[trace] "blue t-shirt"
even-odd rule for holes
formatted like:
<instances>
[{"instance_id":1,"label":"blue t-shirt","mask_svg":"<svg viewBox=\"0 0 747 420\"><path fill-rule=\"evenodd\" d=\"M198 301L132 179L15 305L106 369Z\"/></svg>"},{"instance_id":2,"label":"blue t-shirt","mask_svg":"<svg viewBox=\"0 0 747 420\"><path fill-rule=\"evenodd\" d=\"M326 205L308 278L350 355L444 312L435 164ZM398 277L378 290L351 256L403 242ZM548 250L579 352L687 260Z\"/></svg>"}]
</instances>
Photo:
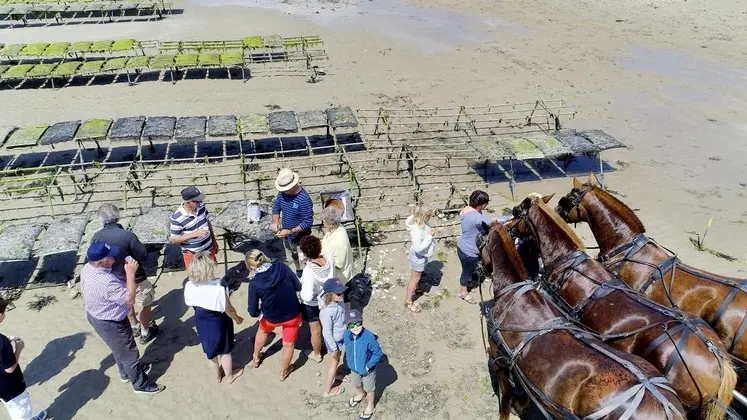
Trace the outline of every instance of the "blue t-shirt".
<instances>
[{"instance_id":1,"label":"blue t-shirt","mask_svg":"<svg viewBox=\"0 0 747 420\"><path fill-rule=\"evenodd\" d=\"M281 225L282 229L292 229L298 226L302 232L310 231L313 223L313 204L309 195L305 189L301 189L299 193L295 195L291 195L279 192L272 208L272 215L281 215ZM298 235L292 233L288 238L292 240Z\"/></svg>"}]
</instances>

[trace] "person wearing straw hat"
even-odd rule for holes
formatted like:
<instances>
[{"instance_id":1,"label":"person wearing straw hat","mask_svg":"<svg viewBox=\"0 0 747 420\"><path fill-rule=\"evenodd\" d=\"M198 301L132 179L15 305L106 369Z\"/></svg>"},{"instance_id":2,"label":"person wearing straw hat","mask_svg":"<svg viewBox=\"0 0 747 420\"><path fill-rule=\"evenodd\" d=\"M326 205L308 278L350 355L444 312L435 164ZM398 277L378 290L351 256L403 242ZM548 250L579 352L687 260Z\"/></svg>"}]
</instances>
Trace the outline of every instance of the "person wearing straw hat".
<instances>
[{"instance_id":1,"label":"person wearing straw hat","mask_svg":"<svg viewBox=\"0 0 747 420\"><path fill-rule=\"evenodd\" d=\"M285 247L291 254L297 275L301 276L301 265L298 247L301 238L310 234L313 221L313 204L308 193L300 184L299 175L288 168L283 168L279 172L275 182L275 188L279 191L272 208L272 223L271 227L276 236L283 239Z\"/></svg>"}]
</instances>

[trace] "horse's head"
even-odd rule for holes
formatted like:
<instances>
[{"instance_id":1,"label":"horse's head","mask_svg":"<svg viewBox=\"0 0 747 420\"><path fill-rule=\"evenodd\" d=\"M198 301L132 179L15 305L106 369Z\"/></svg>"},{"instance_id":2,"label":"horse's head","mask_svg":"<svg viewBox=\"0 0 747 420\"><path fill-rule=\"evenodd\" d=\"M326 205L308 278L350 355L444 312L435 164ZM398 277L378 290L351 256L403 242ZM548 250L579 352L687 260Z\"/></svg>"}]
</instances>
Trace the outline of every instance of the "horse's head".
<instances>
[{"instance_id":1,"label":"horse's head","mask_svg":"<svg viewBox=\"0 0 747 420\"><path fill-rule=\"evenodd\" d=\"M528 196L518 205L513 208L512 213L514 218L512 222L507 226L513 236L520 238L530 237L534 235L534 230L529 219L529 210L540 201L547 203L553 198L554 194L547 196L542 196L536 193L533 193Z\"/></svg>"},{"instance_id":2,"label":"horse's head","mask_svg":"<svg viewBox=\"0 0 747 420\"><path fill-rule=\"evenodd\" d=\"M573 179L573 187L570 192L559 200L555 210L562 219L568 223L575 223L588 222L588 214L583 205L583 199L585 195L593 190L596 185L594 176L591 173L587 182L583 184L576 178Z\"/></svg>"},{"instance_id":3,"label":"horse's head","mask_svg":"<svg viewBox=\"0 0 747 420\"><path fill-rule=\"evenodd\" d=\"M483 222L481 235L484 239L480 251L480 255L481 261L487 275L491 275L494 283L494 291L497 291L511 284L525 280L529 277L519 254L514 244L514 241L506 227L500 223L494 223L491 227Z\"/></svg>"}]
</instances>

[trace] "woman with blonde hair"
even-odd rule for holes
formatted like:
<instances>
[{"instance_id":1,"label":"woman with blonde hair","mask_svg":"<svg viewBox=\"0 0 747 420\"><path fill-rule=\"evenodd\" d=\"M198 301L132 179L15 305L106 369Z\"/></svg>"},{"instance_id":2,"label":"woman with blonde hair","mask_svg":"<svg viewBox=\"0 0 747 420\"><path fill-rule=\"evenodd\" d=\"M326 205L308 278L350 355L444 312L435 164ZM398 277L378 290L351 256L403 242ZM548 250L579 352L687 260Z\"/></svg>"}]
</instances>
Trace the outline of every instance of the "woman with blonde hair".
<instances>
[{"instance_id":1,"label":"woman with blonde hair","mask_svg":"<svg viewBox=\"0 0 747 420\"><path fill-rule=\"evenodd\" d=\"M195 255L188 268L189 279L185 285L184 290L185 303L195 309L195 323L197 331L203 350L207 356L213 377L219 384L224 378L228 384L233 383L243 373L243 369L233 369L231 352L234 346L234 329L232 320L238 324L243 323L243 318L239 316L229 300L227 288L215 274L216 263L212 260L208 252L201 252Z\"/></svg>"},{"instance_id":2,"label":"woman with blonde hair","mask_svg":"<svg viewBox=\"0 0 747 420\"><path fill-rule=\"evenodd\" d=\"M268 334L272 332L278 327L282 327L282 347L280 380L284 381L290 374L294 368L291 362L293 356L295 343L301 323L301 309L296 293L301 291L301 284L295 273L285 263L272 263L263 252L257 249L253 249L246 254L245 259L247 267L254 275L249 285L248 310L251 317L260 317L258 330L255 339L253 359L249 365L255 368L259 367L264 356L262 351L267 341Z\"/></svg>"},{"instance_id":3,"label":"woman with blonde hair","mask_svg":"<svg viewBox=\"0 0 747 420\"><path fill-rule=\"evenodd\" d=\"M322 247L321 253L329 256L334 259L335 271L335 277L344 284L353 278L354 274L353 259L353 253L348 234L346 230L341 224L343 214L343 210L334 205L329 205L322 210L321 216L324 234L321 241Z\"/></svg>"},{"instance_id":4,"label":"woman with blonde hair","mask_svg":"<svg viewBox=\"0 0 747 420\"><path fill-rule=\"evenodd\" d=\"M433 239L435 235L435 231L427 224L433 215L433 211L426 204L420 203L414 207L412 214L405 220L405 225L410 235L410 239L412 244L410 250L410 259L411 277L406 290L404 304L406 308L413 312L420 312L421 310L418 305L413 302L414 295L418 289L420 280L426 264L433 254L435 246Z\"/></svg>"}]
</instances>

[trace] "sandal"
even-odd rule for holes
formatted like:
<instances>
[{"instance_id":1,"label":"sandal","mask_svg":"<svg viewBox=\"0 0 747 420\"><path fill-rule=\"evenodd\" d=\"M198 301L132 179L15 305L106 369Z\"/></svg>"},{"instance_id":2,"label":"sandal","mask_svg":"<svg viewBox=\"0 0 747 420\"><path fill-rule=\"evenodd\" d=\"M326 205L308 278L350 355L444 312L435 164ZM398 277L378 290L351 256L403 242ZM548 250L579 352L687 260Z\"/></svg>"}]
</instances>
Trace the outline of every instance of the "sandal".
<instances>
[{"instance_id":1,"label":"sandal","mask_svg":"<svg viewBox=\"0 0 747 420\"><path fill-rule=\"evenodd\" d=\"M316 355L312 352L308 354L307 358L318 363L322 363L323 359L323 356L320 354Z\"/></svg>"},{"instance_id":2,"label":"sandal","mask_svg":"<svg viewBox=\"0 0 747 420\"><path fill-rule=\"evenodd\" d=\"M242 368L236 368L238 369L233 369L230 379L229 380L228 378L226 383L230 385L231 384L239 377L244 373L244 369Z\"/></svg>"},{"instance_id":3,"label":"sandal","mask_svg":"<svg viewBox=\"0 0 747 420\"><path fill-rule=\"evenodd\" d=\"M417 313L421 312L421 309L416 303L412 302L405 302L404 304L405 308L411 311L412 312Z\"/></svg>"},{"instance_id":4,"label":"sandal","mask_svg":"<svg viewBox=\"0 0 747 420\"><path fill-rule=\"evenodd\" d=\"M360 420L366 420L370 419L373 415L375 411L375 410L369 413L366 413L365 410L364 410L359 417Z\"/></svg>"},{"instance_id":5,"label":"sandal","mask_svg":"<svg viewBox=\"0 0 747 420\"><path fill-rule=\"evenodd\" d=\"M466 295L458 294L459 298L470 304L475 304L478 302L469 294L464 294Z\"/></svg>"},{"instance_id":6,"label":"sandal","mask_svg":"<svg viewBox=\"0 0 747 420\"><path fill-rule=\"evenodd\" d=\"M295 367L292 363L285 371L281 373L280 377L280 381L285 381L293 371L294 371Z\"/></svg>"},{"instance_id":7,"label":"sandal","mask_svg":"<svg viewBox=\"0 0 747 420\"><path fill-rule=\"evenodd\" d=\"M260 353L259 358L260 359L252 359L252 360L249 364L250 367L253 368L259 368L262 362L264 357L264 353Z\"/></svg>"},{"instance_id":8,"label":"sandal","mask_svg":"<svg viewBox=\"0 0 747 420\"><path fill-rule=\"evenodd\" d=\"M324 395L324 398L330 398L343 394L345 390L345 388L341 386L338 386L336 390L336 391Z\"/></svg>"},{"instance_id":9,"label":"sandal","mask_svg":"<svg viewBox=\"0 0 747 420\"><path fill-rule=\"evenodd\" d=\"M359 398L361 399L356 399L359 395L357 394L349 399L349 407L355 407L362 402L365 397L365 396Z\"/></svg>"}]
</instances>

